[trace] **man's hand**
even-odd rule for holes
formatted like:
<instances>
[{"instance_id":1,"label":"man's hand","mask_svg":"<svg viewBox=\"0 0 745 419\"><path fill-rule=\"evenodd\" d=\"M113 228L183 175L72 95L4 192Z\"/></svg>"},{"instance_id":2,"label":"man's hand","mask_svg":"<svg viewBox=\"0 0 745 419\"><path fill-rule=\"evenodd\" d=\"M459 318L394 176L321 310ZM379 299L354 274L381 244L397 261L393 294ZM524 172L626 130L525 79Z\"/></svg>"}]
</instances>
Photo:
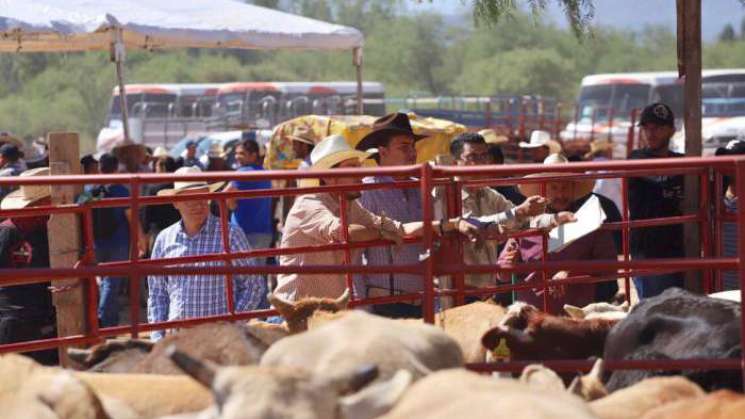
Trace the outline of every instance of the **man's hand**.
<instances>
[{"instance_id":1,"label":"man's hand","mask_svg":"<svg viewBox=\"0 0 745 419\"><path fill-rule=\"evenodd\" d=\"M519 261L520 255L517 241L513 239L507 242L505 246L505 250L500 257L500 261L509 266L514 266Z\"/></svg>"},{"instance_id":2,"label":"man's hand","mask_svg":"<svg viewBox=\"0 0 745 419\"><path fill-rule=\"evenodd\" d=\"M556 214L555 215L553 220L551 224L552 224L551 229L567 223L576 222L577 220L573 212L563 211Z\"/></svg>"},{"instance_id":3,"label":"man's hand","mask_svg":"<svg viewBox=\"0 0 745 419\"><path fill-rule=\"evenodd\" d=\"M482 240L481 229L475 224L470 222L465 219L458 219L454 222L456 223L456 227L459 233L467 237L470 241L474 242Z\"/></svg>"},{"instance_id":4,"label":"man's hand","mask_svg":"<svg viewBox=\"0 0 745 419\"><path fill-rule=\"evenodd\" d=\"M566 285L559 285L555 286L549 286L549 293L552 297L557 298L563 298L566 293ZM569 277L569 271L560 271L553 275L552 280L563 280Z\"/></svg>"},{"instance_id":5,"label":"man's hand","mask_svg":"<svg viewBox=\"0 0 745 419\"><path fill-rule=\"evenodd\" d=\"M405 235L397 230L389 230L381 229L380 232L381 239L393 241L396 246L400 246L404 243L403 239Z\"/></svg>"},{"instance_id":6,"label":"man's hand","mask_svg":"<svg viewBox=\"0 0 745 419\"><path fill-rule=\"evenodd\" d=\"M518 219L523 219L544 213L546 208L547 200L543 197L536 195L529 197L521 204L515 208L515 214Z\"/></svg>"}]
</instances>

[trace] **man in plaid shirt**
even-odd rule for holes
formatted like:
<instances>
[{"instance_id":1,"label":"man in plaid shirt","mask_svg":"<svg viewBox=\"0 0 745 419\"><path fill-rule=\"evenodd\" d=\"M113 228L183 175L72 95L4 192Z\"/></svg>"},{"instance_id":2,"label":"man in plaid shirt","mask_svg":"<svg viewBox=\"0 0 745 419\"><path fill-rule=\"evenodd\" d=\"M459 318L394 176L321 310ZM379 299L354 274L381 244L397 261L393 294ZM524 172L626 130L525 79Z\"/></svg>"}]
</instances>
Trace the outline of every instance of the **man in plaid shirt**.
<instances>
[{"instance_id":1,"label":"man in plaid shirt","mask_svg":"<svg viewBox=\"0 0 745 419\"><path fill-rule=\"evenodd\" d=\"M223 275L155 275L149 277L148 319L150 323L224 314L228 311L225 279ZM193 200L173 203L183 218L179 222L163 230L155 240L151 259L170 258L224 253L221 224L219 219L210 214L208 200ZM255 310L268 290L262 277L254 275L234 275L233 280L235 312ZM174 182L174 188L162 190L157 195L166 195L204 193L215 191L222 184L210 185L202 181ZM231 252L243 252L251 249L241 228L229 228L229 242ZM223 261L211 261L190 264L186 266L223 266ZM254 265L255 261L247 259L235 259L231 262L236 266ZM199 173L199 169L192 166L177 170L175 174ZM152 333L152 339L157 340L163 337L163 331Z\"/></svg>"}]
</instances>

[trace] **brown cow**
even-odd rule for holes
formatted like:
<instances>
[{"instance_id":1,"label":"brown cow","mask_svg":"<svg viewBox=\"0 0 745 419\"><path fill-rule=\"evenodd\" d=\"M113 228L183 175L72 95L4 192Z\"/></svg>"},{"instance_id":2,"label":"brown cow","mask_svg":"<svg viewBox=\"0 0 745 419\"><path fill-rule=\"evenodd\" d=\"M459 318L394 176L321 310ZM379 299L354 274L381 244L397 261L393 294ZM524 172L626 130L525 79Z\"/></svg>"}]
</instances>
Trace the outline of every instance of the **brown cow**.
<instances>
[{"instance_id":1,"label":"brown cow","mask_svg":"<svg viewBox=\"0 0 745 419\"><path fill-rule=\"evenodd\" d=\"M645 414L641 419L665 419L669 418L682 419L697 419L701 418L712 419L738 419L745 418L745 397L741 394L728 390L719 390L703 397L690 398L667 404L653 409Z\"/></svg>"}]
</instances>

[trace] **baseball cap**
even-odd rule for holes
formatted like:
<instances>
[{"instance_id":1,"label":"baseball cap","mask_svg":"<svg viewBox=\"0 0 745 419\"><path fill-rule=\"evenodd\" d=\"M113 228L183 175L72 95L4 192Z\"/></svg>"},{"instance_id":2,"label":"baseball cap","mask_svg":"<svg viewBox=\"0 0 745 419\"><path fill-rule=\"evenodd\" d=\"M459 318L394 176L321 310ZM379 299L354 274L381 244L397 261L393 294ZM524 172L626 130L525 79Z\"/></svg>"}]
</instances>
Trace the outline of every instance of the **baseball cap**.
<instances>
[{"instance_id":1,"label":"baseball cap","mask_svg":"<svg viewBox=\"0 0 745 419\"><path fill-rule=\"evenodd\" d=\"M670 107L666 104L657 102L658 103L653 103L647 106L642 110L638 125L641 126L650 123L658 125L663 125L674 126L675 117Z\"/></svg>"}]
</instances>

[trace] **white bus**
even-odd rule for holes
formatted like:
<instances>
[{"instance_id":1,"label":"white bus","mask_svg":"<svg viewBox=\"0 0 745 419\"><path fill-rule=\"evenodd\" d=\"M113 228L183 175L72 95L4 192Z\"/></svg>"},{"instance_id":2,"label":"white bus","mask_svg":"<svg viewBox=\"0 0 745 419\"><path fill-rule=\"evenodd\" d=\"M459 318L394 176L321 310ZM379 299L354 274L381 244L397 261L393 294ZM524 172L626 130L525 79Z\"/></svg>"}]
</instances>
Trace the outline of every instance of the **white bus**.
<instances>
[{"instance_id":1,"label":"white bus","mask_svg":"<svg viewBox=\"0 0 745 419\"><path fill-rule=\"evenodd\" d=\"M356 96L356 82L241 82L210 84L134 84L125 86L130 122L130 134L133 140L153 147L160 145L168 146L191 134L218 130L268 128L288 119L307 114L355 114ZM123 138L121 112L117 88L115 87L105 128L99 133L97 147L99 151L108 151ZM385 113L384 88L380 82L363 82L364 114L381 115Z\"/></svg>"},{"instance_id":2,"label":"white bus","mask_svg":"<svg viewBox=\"0 0 745 419\"><path fill-rule=\"evenodd\" d=\"M649 103L660 102L668 104L676 115L676 127L681 130L684 105L683 83L676 72L646 72L642 73L620 73L589 75L583 78L577 102L576 116L560 134L561 140L591 139L608 138L614 142L613 158L625 158L627 150L627 142L632 112L640 110ZM704 70L702 74L703 98L703 118L704 154L711 154L715 148L732 137L732 131L738 131L740 126L745 130L745 124L741 117L745 115L745 107L740 99L745 99L745 69L722 69L718 70ZM681 152L682 135L679 131L673 142L673 147Z\"/></svg>"}]
</instances>

